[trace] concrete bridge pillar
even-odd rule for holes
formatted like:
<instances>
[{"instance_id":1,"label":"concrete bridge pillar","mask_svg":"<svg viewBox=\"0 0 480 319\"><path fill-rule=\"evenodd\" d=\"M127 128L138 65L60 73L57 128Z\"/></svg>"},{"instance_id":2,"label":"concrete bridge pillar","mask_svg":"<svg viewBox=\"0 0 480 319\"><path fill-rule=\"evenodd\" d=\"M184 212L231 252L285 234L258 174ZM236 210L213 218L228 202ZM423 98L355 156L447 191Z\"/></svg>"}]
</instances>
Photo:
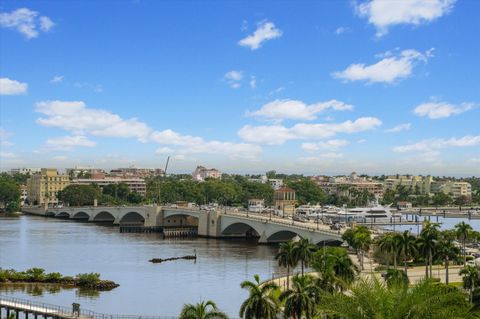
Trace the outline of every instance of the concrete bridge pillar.
<instances>
[{"instance_id":1,"label":"concrete bridge pillar","mask_svg":"<svg viewBox=\"0 0 480 319\"><path fill-rule=\"evenodd\" d=\"M267 244L268 242L268 238L266 234L266 232L267 231L263 230L258 241L259 244Z\"/></svg>"}]
</instances>

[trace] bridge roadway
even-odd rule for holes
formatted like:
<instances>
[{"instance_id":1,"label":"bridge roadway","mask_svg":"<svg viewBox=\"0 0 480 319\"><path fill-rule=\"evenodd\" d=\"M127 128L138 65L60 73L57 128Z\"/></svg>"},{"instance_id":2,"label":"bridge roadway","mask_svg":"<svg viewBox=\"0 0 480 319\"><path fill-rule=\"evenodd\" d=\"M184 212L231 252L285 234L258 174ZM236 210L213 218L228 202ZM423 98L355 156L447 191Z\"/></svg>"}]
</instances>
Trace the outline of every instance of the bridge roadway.
<instances>
[{"instance_id":1,"label":"bridge roadway","mask_svg":"<svg viewBox=\"0 0 480 319\"><path fill-rule=\"evenodd\" d=\"M126 224L135 224L147 227L161 227L198 226L198 236L216 238L259 237L259 243L275 243L288 241L296 236L307 238L314 243L318 243L326 241L341 241L341 232L330 230L329 226L310 222L302 222L294 221L290 218L240 211L229 209L205 210L159 206L101 206L50 208L24 208L23 212L29 214L95 222L108 222L119 225Z\"/></svg>"}]
</instances>

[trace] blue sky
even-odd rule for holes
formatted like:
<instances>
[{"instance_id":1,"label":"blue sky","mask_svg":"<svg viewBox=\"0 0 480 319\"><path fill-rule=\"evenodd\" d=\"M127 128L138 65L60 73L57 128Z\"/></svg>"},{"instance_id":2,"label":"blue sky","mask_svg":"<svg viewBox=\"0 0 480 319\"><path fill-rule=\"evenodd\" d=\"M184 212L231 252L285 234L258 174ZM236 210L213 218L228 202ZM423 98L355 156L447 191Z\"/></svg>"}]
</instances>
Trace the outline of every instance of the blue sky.
<instances>
[{"instance_id":1,"label":"blue sky","mask_svg":"<svg viewBox=\"0 0 480 319\"><path fill-rule=\"evenodd\" d=\"M448 175L480 175L480 45L478 41L480 2L455 0L297 1L141 1L3 1L0 5L0 168L23 167L70 167L76 165L110 168L133 165L140 167L163 167L167 156L171 156L171 172L191 172L198 163L228 172L257 173L270 169L309 174L335 174L353 171L375 174L412 173Z\"/></svg>"}]
</instances>

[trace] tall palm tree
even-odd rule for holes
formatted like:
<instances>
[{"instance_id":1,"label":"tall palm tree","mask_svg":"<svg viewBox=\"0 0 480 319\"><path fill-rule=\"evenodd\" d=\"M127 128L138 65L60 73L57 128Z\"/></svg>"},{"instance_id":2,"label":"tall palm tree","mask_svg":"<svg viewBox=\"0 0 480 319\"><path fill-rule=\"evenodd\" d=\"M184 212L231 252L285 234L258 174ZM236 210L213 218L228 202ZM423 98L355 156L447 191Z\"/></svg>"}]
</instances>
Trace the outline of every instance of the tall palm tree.
<instances>
[{"instance_id":1,"label":"tall palm tree","mask_svg":"<svg viewBox=\"0 0 480 319\"><path fill-rule=\"evenodd\" d=\"M398 243L399 253L403 255L404 259L404 271L407 276L408 276L408 269L407 262L410 257L415 254L416 250L417 250L416 241L416 237L412 235L409 231L405 231L401 234L397 234L396 238Z\"/></svg>"},{"instance_id":2,"label":"tall palm tree","mask_svg":"<svg viewBox=\"0 0 480 319\"><path fill-rule=\"evenodd\" d=\"M419 250L422 254L425 259L425 278L432 277L432 271L433 255L435 251L436 246L438 237L438 225L429 223L430 222L425 222L424 226L420 234L417 238L417 245Z\"/></svg>"},{"instance_id":3,"label":"tall palm tree","mask_svg":"<svg viewBox=\"0 0 480 319\"><path fill-rule=\"evenodd\" d=\"M313 244L306 238L302 238L294 244L293 254L295 259L301 263L301 271L302 277L304 274L304 268L309 266L310 263L314 252L316 251L317 247L317 246Z\"/></svg>"},{"instance_id":4,"label":"tall palm tree","mask_svg":"<svg viewBox=\"0 0 480 319\"><path fill-rule=\"evenodd\" d=\"M271 282L262 283L261 285L259 275L254 276L255 281L253 282L248 280L241 283L241 288L249 290L249 296L241 305L239 314L242 318L249 319L275 319L277 314L279 311L279 305L277 300L273 294L278 287L277 285Z\"/></svg>"},{"instance_id":5,"label":"tall palm tree","mask_svg":"<svg viewBox=\"0 0 480 319\"><path fill-rule=\"evenodd\" d=\"M480 273L478 268L474 266L467 266L465 267L459 271L459 274L463 276L462 278L463 282L463 286L465 289L469 289L470 301L472 303L473 293L476 287L478 287L478 284L477 284L480 280Z\"/></svg>"},{"instance_id":6,"label":"tall palm tree","mask_svg":"<svg viewBox=\"0 0 480 319\"><path fill-rule=\"evenodd\" d=\"M278 253L276 254L275 258L278 262L279 266L288 268L287 269L287 290L288 290L290 286L289 282L290 274L290 269L295 267L297 265L297 261L294 253L295 245L293 241L288 241L288 242L280 244Z\"/></svg>"},{"instance_id":7,"label":"tall palm tree","mask_svg":"<svg viewBox=\"0 0 480 319\"><path fill-rule=\"evenodd\" d=\"M228 319L228 316L223 312L219 311L216 305L213 301L207 300L209 301L202 301L194 305L192 304L187 304L183 306L179 319Z\"/></svg>"},{"instance_id":8,"label":"tall palm tree","mask_svg":"<svg viewBox=\"0 0 480 319\"><path fill-rule=\"evenodd\" d=\"M360 251L360 261L361 269L364 270L364 252L368 252L370 248L372 241L370 233L363 232L359 232L355 234L354 239L354 247Z\"/></svg>"},{"instance_id":9,"label":"tall palm tree","mask_svg":"<svg viewBox=\"0 0 480 319\"><path fill-rule=\"evenodd\" d=\"M338 292L322 295L322 301L318 307L332 317L336 318L351 319L377 318L400 319L410 318L414 319L436 319L440 318L461 319L479 318L471 310L471 306L459 289L427 280L421 282L412 287L402 284L389 286L374 277L370 279L362 279L352 286L348 295Z\"/></svg>"},{"instance_id":10,"label":"tall palm tree","mask_svg":"<svg viewBox=\"0 0 480 319\"><path fill-rule=\"evenodd\" d=\"M444 261L445 271L445 280L446 284L449 284L449 266L450 260L456 259L460 252L458 248L450 241L443 238L439 241L437 245L437 256L443 260Z\"/></svg>"},{"instance_id":11,"label":"tall palm tree","mask_svg":"<svg viewBox=\"0 0 480 319\"><path fill-rule=\"evenodd\" d=\"M458 239L461 241L462 245L462 252L464 259L464 268L466 265L466 241L468 238L469 232L472 231L472 227L468 224L463 221L455 225L456 234Z\"/></svg>"},{"instance_id":12,"label":"tall palm tree","mask_svg":"<svg viewBox=\"0 0 480 319\"><path fill-rule=\"evenodd\" d=\"M325 247L315 252L312 263L312 267L319 273L323 283L321 286L337 287L338 288L343 289L354 281L359 271L358 267L352 261L345 248L339 247Z\"/></svg>"},{"instance_id":13,"label":"tall palm tree","mask_svg":"<svg viewBox=\"0 0 480 319\"><path fill-rule=\"evenodd\" d=\"M398 244L394 234L392 233L385 233L377 242L377 244L381 252L387 253L389 255L387 261L387 269L391 268L390 267L390 261L392 256L393 256L394 264L394 268L396 271L397 267L397 248Z\"/></svg>"},{"instance_id":14,"label":"tall palm tree","mask_svg":"<svg viewBox=\"0 0 480 319\"><path fill-rule=\"evenodd\" d=\"M293 285L291 290L284 291L280 296L280 300L284 303L284 314L286 318L300 319L304 318L309 319L315 316L316 308L316 304L319 299L320 290L311 276L307 275L303 276L296 275L292 280Z\"/></svg>"}]
</instances>

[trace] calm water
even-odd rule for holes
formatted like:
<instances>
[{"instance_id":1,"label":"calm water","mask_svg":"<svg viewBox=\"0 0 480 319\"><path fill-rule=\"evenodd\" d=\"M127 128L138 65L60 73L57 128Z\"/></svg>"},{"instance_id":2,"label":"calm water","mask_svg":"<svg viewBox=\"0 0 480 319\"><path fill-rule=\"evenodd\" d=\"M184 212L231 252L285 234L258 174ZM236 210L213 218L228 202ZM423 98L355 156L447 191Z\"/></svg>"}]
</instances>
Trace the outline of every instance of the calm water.
<instances>
[{"instance_id":1,"label":"calm water","mask_svg":"<svg viewBox=\"0 0 480 319\"><path fill-rule=\"evenodd\" d=\"M442 230L449 229L453 229L455 225L463 221L471 225L472 228L477 231L480 231L480 219L476 219L458 218L444 218L441 216L417 216L419 221L429 220L433 223L439 223ZM403 226L396 225L394 229L398 231L401 230L410 230L413 234L417 234L423 228L420 226L416 227L418 226L402 225ZM407 218L409 220L413 220L416 218L412 215L408 215ZM393 227L385 227L391 229Z\"/></svg>"},{"instance_id":2,"label":"calm water","mask_svg":"<svg viewBox=\"0 0 480 319\"><path fill-rule=\"evenodd\" d=\"M276 246L261 246L241 240L233 241L206 239L178 240L162 240L158 234L120 234L116 228L49 218L23 216L18 218L0 218L0 267L21 270L33 267L42 267L48 272L58 271L65 275L72 275L88 272L100 272L103 278L118 282L121 286L109 292L100 292L97 296L80 293L77 289L43 290L33 288L9 290L1 292L19 297L67 306L74 302L80 303L83 308L104 313L150 315L178 315L183 303L194 303L204 299L214 300L220 308L232 316L238 316L238 308L248 294L239 287L240 282L247 279L252 280L255 273L266 279L279 271L274 260ZM147 262L154 257L165 258L192 254L195 248L199 259L195 262L186 260L155 264Z\"/></svg>"}]
</instances>

